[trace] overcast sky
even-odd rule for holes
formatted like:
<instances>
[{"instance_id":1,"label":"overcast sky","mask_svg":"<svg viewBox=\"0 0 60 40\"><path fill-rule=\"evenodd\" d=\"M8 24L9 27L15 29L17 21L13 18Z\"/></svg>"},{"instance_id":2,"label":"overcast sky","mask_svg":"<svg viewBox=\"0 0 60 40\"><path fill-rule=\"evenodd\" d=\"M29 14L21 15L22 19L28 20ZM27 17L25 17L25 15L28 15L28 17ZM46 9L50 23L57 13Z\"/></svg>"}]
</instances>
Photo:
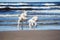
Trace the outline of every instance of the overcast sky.
<instances>
[{"instance_id":1,"label":"overcast sky","mask_svg":"<svg viewBox=\"0 0 60 40\"><path fill-rule=\"evenodd\" d=\"M0 2L59 2L60 0L0 0Z\"/></svg>"}]
</instances>

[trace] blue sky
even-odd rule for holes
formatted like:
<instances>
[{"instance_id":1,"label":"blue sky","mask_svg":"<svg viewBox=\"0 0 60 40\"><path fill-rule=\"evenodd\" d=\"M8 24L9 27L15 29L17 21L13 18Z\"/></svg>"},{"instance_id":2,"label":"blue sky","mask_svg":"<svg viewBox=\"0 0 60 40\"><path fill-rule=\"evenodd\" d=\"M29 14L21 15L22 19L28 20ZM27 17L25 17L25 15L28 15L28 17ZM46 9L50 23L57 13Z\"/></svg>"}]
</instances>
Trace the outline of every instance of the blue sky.
<instances>
[{"instance_id":1,"label":"blue sky","mask_svg":"<svg viewBox=\"0 0 60 40\"><path fill-rule=\"evenodd\" d=\"M59 2L60 0L0 0L0 2Z\"/></svg>"}]
</instances>

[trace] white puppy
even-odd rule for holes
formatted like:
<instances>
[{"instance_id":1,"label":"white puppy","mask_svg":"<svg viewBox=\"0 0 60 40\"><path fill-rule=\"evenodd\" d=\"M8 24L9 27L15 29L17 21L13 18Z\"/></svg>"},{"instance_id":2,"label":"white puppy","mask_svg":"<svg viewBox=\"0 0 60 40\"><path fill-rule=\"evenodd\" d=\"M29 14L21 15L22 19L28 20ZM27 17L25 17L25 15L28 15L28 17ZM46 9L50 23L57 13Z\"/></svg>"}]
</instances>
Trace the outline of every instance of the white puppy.
<instances>
[{"instance_id":1,"label":"white puppy","mask_svg":"<svg viewBox=\"0 0 60 40\"><path fill-rule=\"evenodd\" d=\"M30 29L32 29L32 27L37 25L36 21L38 20L38 16L33 16L32 19L28 20Z\"/></svg>"},{"instance_id":2,"label":"white puppy","mask_svg":"<svg viewBox=\"0 0 60 40\"><path fill-rule=\"evenodd\" d=\"M18 20L18 24L17 27L19 31L19 26L20 22L26 20L27 19L26 15L27 17L27 11L24 11L23 13L19 15Z\"/></svg>"}]
</instances>

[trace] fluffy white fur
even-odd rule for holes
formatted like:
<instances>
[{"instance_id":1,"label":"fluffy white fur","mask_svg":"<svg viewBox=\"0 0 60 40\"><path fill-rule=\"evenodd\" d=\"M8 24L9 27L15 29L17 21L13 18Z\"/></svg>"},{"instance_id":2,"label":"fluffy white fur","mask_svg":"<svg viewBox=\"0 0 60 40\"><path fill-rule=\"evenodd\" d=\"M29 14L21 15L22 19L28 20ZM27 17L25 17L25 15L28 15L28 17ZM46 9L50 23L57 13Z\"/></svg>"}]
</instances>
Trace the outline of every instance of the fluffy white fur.
<instances>
[{"instance_id":1,"label":"fluffy white fur","mask_svg":"<svg viewBox=\"0 0 60 40\"><path fill-rule=\"evenodd\" d=\"M28 20L29 24L30 31L32 28L32 27L37 25L36 20L37 22L38 18L37 16L33 16L32 19Z\"/></svg>"},{"instance_id":2,"label":"fluffy white fur","mask_svg":"<svg viewBox=\"0 0 60 40\"><path fill-rule=\"evenodd\" d=\"M19 25L21 21L26 20L27 19L26 15L27 17L27 12L25 11L21 14L20 15L18 18L18 26L17 24L18 31L20 26L21 25Z\"/></svg>"}]
</instances>

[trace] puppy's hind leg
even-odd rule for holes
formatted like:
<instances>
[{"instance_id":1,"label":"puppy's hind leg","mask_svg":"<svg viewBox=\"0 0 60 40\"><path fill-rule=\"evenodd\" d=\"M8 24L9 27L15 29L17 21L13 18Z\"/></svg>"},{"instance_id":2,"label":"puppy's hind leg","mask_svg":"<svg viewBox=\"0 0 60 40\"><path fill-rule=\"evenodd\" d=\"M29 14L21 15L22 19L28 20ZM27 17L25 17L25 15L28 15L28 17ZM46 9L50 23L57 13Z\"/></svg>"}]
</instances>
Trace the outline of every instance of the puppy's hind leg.
<instances>
[{"instance_id":1,"label":"puppy's hind leg","mask_svg":"<svg viewBox=\"0 0 60 40\"><path fill-rule=\"evenodd\" d=\"M18 22L17 29L20 30L20 20L18 20Z\"/></svg>"}]
</instances>

